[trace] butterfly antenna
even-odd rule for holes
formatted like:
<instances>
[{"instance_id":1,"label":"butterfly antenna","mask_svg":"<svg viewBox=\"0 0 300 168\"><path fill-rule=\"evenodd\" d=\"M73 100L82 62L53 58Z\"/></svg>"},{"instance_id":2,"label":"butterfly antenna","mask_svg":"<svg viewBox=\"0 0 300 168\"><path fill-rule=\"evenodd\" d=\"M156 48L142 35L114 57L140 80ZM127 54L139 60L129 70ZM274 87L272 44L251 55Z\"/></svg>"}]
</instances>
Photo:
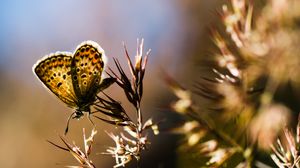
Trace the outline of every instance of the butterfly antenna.
<instances>
[{"instance_id":1,"label":"butterfly antenna","mask_svg":"<svg viewBox=\"0 0 300 168\"><path fill-rule=\"evenodd\" d=\"M76 111L72 113L69 117L67 121L67 125L65 130L65 134L64 132L65 136L68 132L69 128L69 124L72 117L76 112Z\"/></svg>"}]
</instances>

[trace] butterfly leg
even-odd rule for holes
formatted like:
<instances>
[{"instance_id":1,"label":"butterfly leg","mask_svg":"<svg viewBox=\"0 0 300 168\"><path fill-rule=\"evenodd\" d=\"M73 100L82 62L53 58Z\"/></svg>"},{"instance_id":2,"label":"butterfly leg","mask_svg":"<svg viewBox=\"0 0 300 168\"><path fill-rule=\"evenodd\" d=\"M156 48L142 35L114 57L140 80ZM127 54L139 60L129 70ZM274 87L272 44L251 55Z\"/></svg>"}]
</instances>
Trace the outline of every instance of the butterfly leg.
<instances>
[{"instance_id":1,"label":"butterfly leg","mask_svg":"<svg viewBox=\"0 0 300 168\"><path fill-rule=\"evenodd\" d=\"M91 118L91 114L92 114L89 110L88 115L89 116L87 116L89 121L90 121L94 128L95 128L96 125L94 123Z\"/></svg>"},{"instance_id":2,"label":"butterfly leg","mask_svg":"<svg viewBox=\"0 0 300 168\"><path fill-rule=\"evenodd\" d=\"M72 117L73 119L73 117L76 113L76 111L74 112L68 117L67 124L65 131L65 136L67 134L69 129L69 124Z\"/></svg>"}]
</instances>

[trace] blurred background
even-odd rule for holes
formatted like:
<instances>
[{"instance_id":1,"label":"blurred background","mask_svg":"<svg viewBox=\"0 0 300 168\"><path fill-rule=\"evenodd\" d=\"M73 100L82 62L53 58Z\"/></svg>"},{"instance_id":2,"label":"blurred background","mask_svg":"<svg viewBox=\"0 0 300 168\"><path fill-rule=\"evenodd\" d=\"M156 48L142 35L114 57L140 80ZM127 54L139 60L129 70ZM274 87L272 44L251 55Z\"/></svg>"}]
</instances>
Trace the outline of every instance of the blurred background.
<instances>
[{"instance_id":1,"label":"blurred background","mask_svg":"<svg viewBox=\"0 0 300 168\"><path fill-rule=\"evenodd\" d=\"M57 0L47 1L29 0L25 1L19 0L2 0L0 7L0 43L0 108L0 167L10 168L21 167L62 167L66 165L77 165L75 159L68 153L58 149L46 142L46 139L61 145L58 134L63 134L67 118L73 112L46 89L32 72L32 66L45 55L57 51L69 51L73 52L77 45L86 40L93 40L99 43L105 51L109 59L108 66L114 67L111 57L117 57L122 65L126 66L122 42L126 42L130 55L134 58L137 38L145 38L145 50L152 49L145 79L145 90L143 104L145 116L154 118L154 120L167 120L161 125L167 129L169 125L176 124L176 117L165 112L172 97L162 79L162 72L166 71L180 81L184 81L188 86L191 81L188 75L196 74L196 55L208 56L212 43L207 28L216 21L221 21L216 14L223 1L212 0L208 1L202 0L195 1L191 0L148 0L144 1L134 0L125 1L115 0L110 1L98 0L83 1L65 0ZM178 143L175 136L163 132L158 136L152 137L151 146L142 157L142 167L176 167L176 147ZM116 131L109 125L96 120L98 131L94 151L93 160L98 167L111 167L114 163L114 159L109 156L95 154L105 151L107 146L114 145L112 140L105 134L104 130ZM88 134L93 126L85 118L79 121L71 120L71 127L67 139L76 141L77 146L82 144L82 127L86 127ZM126 103L122 91L117 89L109 89L109 94L116 99Z\"/></svg>"}]
</instances>

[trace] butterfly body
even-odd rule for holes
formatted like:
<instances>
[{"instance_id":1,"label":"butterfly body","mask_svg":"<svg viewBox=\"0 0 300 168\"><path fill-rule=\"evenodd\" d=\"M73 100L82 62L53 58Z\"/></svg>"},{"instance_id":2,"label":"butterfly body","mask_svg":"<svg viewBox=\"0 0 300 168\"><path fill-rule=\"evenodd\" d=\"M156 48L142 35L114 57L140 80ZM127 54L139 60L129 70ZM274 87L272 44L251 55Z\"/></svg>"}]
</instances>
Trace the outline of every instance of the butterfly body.
<instances>
[{"instance_id":1,"label":"butterfly body","mask_svg":"<svg viewBox=\"0 0 300 168\"><path fill-rule=\"evenodd\" d=\"M79 118L83 116L83 112L87 112L90 113L90 106L96 101L96 96L100 90L100 86L102 79L102 73L104 69L105 63L105 57L104 50L95 42L91 41L87 41L80 44L76 49L74 53L66 52L58 52L50 54L44 58L32 67L34 72L45 86L53 93L62 101L67 105L76 111L72 114L76 114L74 118Z\"/></svg>"}]
</instances>

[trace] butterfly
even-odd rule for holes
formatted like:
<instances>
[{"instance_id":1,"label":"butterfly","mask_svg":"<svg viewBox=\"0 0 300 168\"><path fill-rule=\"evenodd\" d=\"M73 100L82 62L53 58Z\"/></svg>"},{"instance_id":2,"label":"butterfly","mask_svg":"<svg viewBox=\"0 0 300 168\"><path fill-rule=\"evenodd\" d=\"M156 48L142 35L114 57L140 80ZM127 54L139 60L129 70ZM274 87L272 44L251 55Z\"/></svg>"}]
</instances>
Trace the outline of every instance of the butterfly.
<instances>
[{"instance_id":1,"label":"butterfly","mask_svg":"<svg viewBox=\"0 0 300 168\"><path fill-rule=\"evenodd\" d=\"M74 53L68 52L58 52L47 55L39 61L33 66L33 70L42 83L64 103L75 110L68 118L65 135L68 131L69 122L71 118L80 118L85 114L82 112L87 112L90 121L93 123L90 119L91 110L91 106L95 103L97 94L115 82L114 78L108 78L102 79L102 77L106 62L106 57L103 49L95 41L83 41L76 49Z\"/></svg>"}]
</instances>

